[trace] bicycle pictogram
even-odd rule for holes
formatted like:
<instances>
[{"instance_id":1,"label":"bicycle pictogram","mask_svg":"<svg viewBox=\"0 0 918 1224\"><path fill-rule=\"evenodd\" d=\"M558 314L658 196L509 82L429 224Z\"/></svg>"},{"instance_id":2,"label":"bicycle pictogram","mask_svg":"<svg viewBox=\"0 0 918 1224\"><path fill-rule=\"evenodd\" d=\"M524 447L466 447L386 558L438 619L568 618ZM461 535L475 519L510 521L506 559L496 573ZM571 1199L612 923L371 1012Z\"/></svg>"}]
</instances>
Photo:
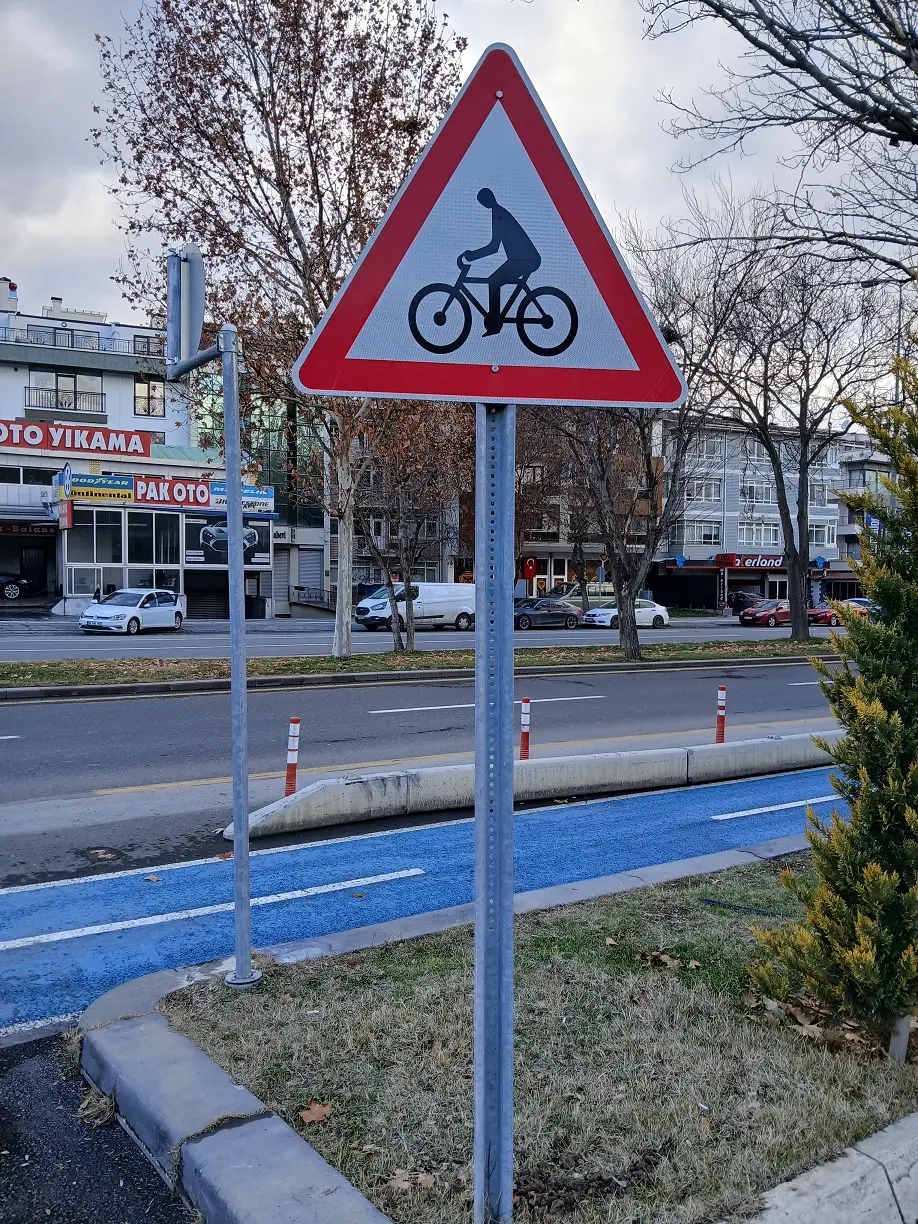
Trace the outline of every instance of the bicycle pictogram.
<instances>
[{"instance_id":1,"label":"bicycle pictogram","mask_svg":"<svg viewBox=\"0 0 918 1224\"><path fill-rule=\"evenodd\" d=\"M441 354L455 351L466 342L471 332L474 308L483 316L485 337L499 334L505 324L514 323L521 342L532 352L542 356L553 356L565 351L575 341L578 325L577 310L571 298L562 290L549 285L530 287L529 278L542 263L539 252L519 222L497 202L492 192L486 187L478 192L477 200L492 213L492 240L482 248L463 252L458 258L459 275L454 283L432 283L419 290L410 303L408 314L409 328L415 341L428 352ZM506 261L487 277L469 276L471 263L496 253L502 248ZM481 304L470 285L488 285L488 305ZM507 302L501 306L501 290L506 285L512 286Z\"/></svg>"}]
</instances>

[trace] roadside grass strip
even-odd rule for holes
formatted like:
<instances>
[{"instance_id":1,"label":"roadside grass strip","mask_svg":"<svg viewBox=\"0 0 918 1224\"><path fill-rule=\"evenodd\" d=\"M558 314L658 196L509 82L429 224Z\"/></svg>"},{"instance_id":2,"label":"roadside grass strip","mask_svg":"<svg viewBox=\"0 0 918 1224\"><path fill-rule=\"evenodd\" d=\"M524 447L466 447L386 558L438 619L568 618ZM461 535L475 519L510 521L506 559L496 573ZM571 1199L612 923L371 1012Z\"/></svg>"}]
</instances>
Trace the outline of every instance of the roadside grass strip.
<instances>
[{"instance_id":1,"label":"roadside grass strip","mask_svg":"<svg viewBox=\"0 0 918 1224\"><path fill-rule=\"evenodd\" d=\"M66 685L153 682L229 677L229 659L181 659L133 657L121 658L39 660L32 662L0 662L0 688ZM251 656L248 661L249 676L325 675L474 667L474 652L468 649L358 654L342 659L316 655L271 657ZM766 658L804 659L812 655L831 652L831 642L820 638L802 644L782 638L777 640L738 640L649 644L642 647L643 661ZM517 648L514 657L516 667L624 662L619 646L586 646Z\"/></svg>"},{"instance_id":2,"label":"roadside grass strip","mask_svg":"<svg viewBox=\"0 0 918 1224\"><path fill-rule=\"evenodd\" d=\"M516 922L516 1183L514 1221L530 1224L558 1218L569 1224L700 1224L748 1216L760 1193L918 1108L918 1068L827 1045L765 1020L765 1009L751 1010L746 978L755 947L748 925L775 927L800 912L796 901L777 881L786 859L630 892L519 918ZM264 981L249 993L228 992L219 982L201 982L166 998L159 1009L235 1079L276 1110L397 1224L465 1224L471 1217L473 939L469 927L429 937L331 958L279 965L263 961ZM806 855L795 856L794 867L807 870Z\"/></svg>"}]
</instances>

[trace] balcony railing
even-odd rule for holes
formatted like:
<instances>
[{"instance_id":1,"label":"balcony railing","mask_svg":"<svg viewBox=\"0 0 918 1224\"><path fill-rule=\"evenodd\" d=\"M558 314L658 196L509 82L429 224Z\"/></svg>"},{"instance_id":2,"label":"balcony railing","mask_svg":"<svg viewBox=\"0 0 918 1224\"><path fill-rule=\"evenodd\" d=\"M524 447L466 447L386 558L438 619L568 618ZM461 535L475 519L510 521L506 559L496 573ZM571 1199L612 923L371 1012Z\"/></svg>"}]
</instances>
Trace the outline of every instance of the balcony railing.
<instances>
[{"instance_id":1,"label":"balcony railing","mask_svg":"<svg viewBox=\"0 0 918 1224\"><path fill-rule=\"evenodd\" d=\"M25 387L25 407L65 411L100 413L105 412L105 394L100 392L70 391L30 387Z\"/></svg>"},{"instance_id":2,"label":"balcony railing","mask_svg":"<svg viewBox=\"0 0 918 1224\"><path fill-rule=\"evenodd\" d=\"M164 344L161 336L136 336L127 339L101 336L98 332L84 331L68 328L32 328L28 330L0 327L0 343L26 344L107 353L116 353L144 357L163 357Z\"/></svg>"}]
</instances>

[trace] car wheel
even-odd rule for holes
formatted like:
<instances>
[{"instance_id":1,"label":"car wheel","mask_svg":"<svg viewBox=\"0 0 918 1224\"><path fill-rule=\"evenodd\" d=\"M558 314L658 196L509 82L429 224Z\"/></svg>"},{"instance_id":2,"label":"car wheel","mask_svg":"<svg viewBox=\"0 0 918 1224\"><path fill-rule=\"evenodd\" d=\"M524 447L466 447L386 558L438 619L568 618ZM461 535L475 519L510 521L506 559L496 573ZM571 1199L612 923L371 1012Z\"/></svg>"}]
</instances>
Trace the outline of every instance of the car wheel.
<instances>
[{"instance_id":1,"label":"car wheel","mask_svg":"<svg viewBox=\"0 0 918 1224\"><path fill-rule=\"evenodd\" d=\"M655 615L652 621L652 626L655 628L660 628L664 627L665 623L664 618L659 615Z\"/></svg>"},{"instance_id":2,"label":"car wheel","mask_svg":"<svg viewBox=\"0 0 918 1224\"><path fill-rule=\"evenodd\" d=\"M576 629L578 626L578 619L574 614L566 616L564 624L566 629Z\"/></svg>"},{"instance_id":3,"label":"car wheel","mask_svg":"<svg viewBox=\"0 0 918 1224\"><path fill-rule=\"evenodd\" d=\"M181 630L183 625L183 617L181 612L176 612L174 620L174 629L177 631Z\"/></svg>"},{"instance_id":4,"label":"car wheel","mask_svg":"<svg viewBox=\"0 0 918 1224\"><path fill-rule=\"evenodd\" d=\"M619 629L619 621L617 616L610 618L609 627L613 629Z\"/></svg>"},{"instance_id":5,"label":"car wheel","mask_svg":"<svg viewBox=\"0 0 918 1224\"><path fill-rule=\"evenodd\" d=\"M456 631L468 631L472 626L472 619L470 615L466 613L461 613L456 617L455 624Z\"/></svg>"},{"instance_id":6,"label":"car wheel","mask_svg":"<svg viewBox=\"0 0 918 1224\"><path fill-rule=\"evenodd\" d=\"M834 614L830 617L829 622L830 626L835 627L839 624L839 620L838 615Z\"/></svg>"},{"instance_id":7,"label":"car wheel","mask_svg":"<svg viewBox=\"0 0 918 1224\"><path fill-rule=\"evenodd\" d=\"M772 615L768 617L766 622L768 627L774 627L777 625L777 621L776 617Z\"/></svg>"},{"instance_id":8,"label":"car wheel","mask_svg":"<svg viewBox=\"0 0 918 1224\"><path fill-rule=\"evenodd\" d=\"M21 594L21 587L16 581L8 581L3 587L3 595L5 599L12 601L18 599Z\"/></svg>"},{"instance_id":9,"label":"car wheel","mask_svg":"<svg viewBox=\"0 0 918 1224\"><path fill-rule=\"evenodd\" d=\"M526 615L523 615L518 618L517 627L521 630L528 630L531 626L532 622L530 617Z\"/></svg>"},{"instance_id":10,"label":"car wheel","mask_svg":"<svg viewBox=\"0 0 918 1224\"><path fill-rule=\"evenodd\" d=\"M131 618L128 622L126 628L126 633L129 635L135 635L139 633L141 628L140 621L136 618Z\"/></svg>"}]
</instances>

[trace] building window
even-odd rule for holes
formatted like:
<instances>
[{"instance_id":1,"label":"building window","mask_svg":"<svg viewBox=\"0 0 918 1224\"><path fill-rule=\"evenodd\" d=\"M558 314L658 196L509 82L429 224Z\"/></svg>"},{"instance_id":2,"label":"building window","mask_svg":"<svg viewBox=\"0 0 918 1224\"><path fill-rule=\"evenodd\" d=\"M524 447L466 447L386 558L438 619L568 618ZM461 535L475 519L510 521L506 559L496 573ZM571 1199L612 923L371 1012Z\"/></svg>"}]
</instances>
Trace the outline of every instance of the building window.
<instances>
[{"instance_id":1,"label":"building window","mask_svg":"<svg viewBox=\"0 0 918 1224\"><path fill-rule=\"evenodd\" d=\"M832 547L836 544L836 526L833 522L824 524L810 524L809 529L809 542L811 545Z\"/></svg>"},{"instance_id":2,"label":"building window","mask_svg":"<svg viewBox=\"0 0 918 1224\"><path fill-rule=\"evenodd\" d=\"M135 415L155 417L165 417L164 379L143 375L135 375L134 410Z\"/></svg>"},{"instance_id":3,"label":"building window","mask_svg":"<svg viewBox=\"0 0 918 1224\"><path fill-rule=\"evenodd\" d=\"M163 338L160 336L152 336L135 334L133 338L133 350L136 355L143 356L152 356L161 357L164 352Z\"/></svg>"},{"instance_id":4,"label":"building window","mask_svg":"<svg viewBox=\"0 0 918 1224\"><path fill-rule=\"evenodd\" d=\"M781 542L781 536L780 525L776 523L742 521L738 522L738 546L745 547L778 547Z\"/></svg>"},{"instance_id":5,"label":"building window","mask_svg":"<svg viewBox=\"0 0 918 1224\"><path fill-rule=\"evenodd\" d=\"M149 436L151 445L165 445L165 433L158 431L150 431Z\"/></svg>"},{"instance_id":6,"label":"building window","mask_svg":"<svg viewBox=\"0 0 918 1224\"><path fill-rule=\"evenodd\" d=\"M20 471L19 467L0 467L0 483L7 484L20 484Z\"/></svg>"},{"instance_id":7,"label":"building window","mask_svg":"<svg viewBox=\"0 0 918 1224\"><path fill-rule=\"evenodd\" d=\"M816 508L828 507L828 499L829 491L828 486L822 484L810 485L809 494L809 506Z\"/></svg>"},{"instance_id":8,"label":"building window","mask_svg":"<svg viewBox=\"0 0 918 1224\"><path fill-rule=\"evenodd\" d=\"M692 479L686 482L685 500L687 503L694 502L722 502L722 480L714 480Z\"/></svg>"},{"instance_id":9,"label":"building window","mask_svg":"<svg viewBox=\"0 0 918 1224\"><path fill-rule=\"evenodd\" d=\"M751 460L757 463L765 463L770 462L770 457L766 448L762 442L756 439L750 438L746 438L746 453Z\"/></svg>"},{"instance_id":10,"label":"building window","mask_svg":"<svg viewBox=\"0 0 918 1224\"><path fill-rule=\"evenodd\" d=\"M92 510L83 510L73 509L73 526L65 532L67 559L68 563L92 563L94 559L94 523ZM93 589L94 584L89 589L90 594ZM82 593L74 589L72 593Z\"/></svg>"},{"instance_id":11,"label":"building window","mask_svg":"<svg viewBox=\"0 0 918 1224\"><path fill-rule=\"evenodd\" d=\"M153 530L153 512L128 511L127 540L128 564L152 564L154 557Z\"/></svg>"},{"instance_id":12,"label":"building window","mask_svg":"<svg viewBox=\"0 0 918 1224\"><path fill-rule=\"evenodd\" d=\"M721 545L721 525L720 521L686 520L683 524L683 538L684 544Z\"/></svg>"},{"instance_id":13,"label":"building window","mask_svg":"<svg viewBox=\"0 0 918 1224\"><path fill-rule=\"evenodd\" d=\"M156 513L155 518L154 532L155 560L157 564L170 565L178 565L180 560L180 544L179 515L174 513Z\"/></svg>"},{"instance_id":14,"label":"building window","mask_svg":"<svg viewBox=\"0 0 918 1224\"><path fill-rule=\"evenodd\" d=\"M67 411L104 412L104 396L102 392L102 375L98 373L77 372L31 369L26 396L26 406Z\"/></svg>"},{"instance_id":15,"label":"building window","mask_svg":"<svg viewBox=\"0 0 918 1224\"><path fill-rule=\"evenodd\" d=\"M120 564L123 560L123 511L112 511L96 510L95 515L95 561L100 564Z\"/></svg>"},{"instance_id":16,"label":"building window","mask_svg":"<svg viewBox=\"0 0 918 1224\"><path fill-rule=\"evenodd\" d=\"M777 496L775 484L767 481L753 480L743 480L740 485L740 501L753 504L777 504Z\"/></svg>"},{"instance_id":17,"label":"building window","mask_svg":"<svg viewBox=\"0 0 918 1224\"><path fill-rule=\"evenodd\" d=\"M28 485L51 486L54 478L59 472L55 469L48 469L33 467L24 467L22 471L22 483Z\"/></svg>"},{"instance_id":18,"label":"building window","mask_svg":"<svg viewBox=\"0 0 918 1224\"><path fill-rule=\"evenodd\" d=\"M693 440L688 453L693 460L706 459L717 459L723 456L723 435L704 433L699 435Z\"/></svg>"}]
</instances>

